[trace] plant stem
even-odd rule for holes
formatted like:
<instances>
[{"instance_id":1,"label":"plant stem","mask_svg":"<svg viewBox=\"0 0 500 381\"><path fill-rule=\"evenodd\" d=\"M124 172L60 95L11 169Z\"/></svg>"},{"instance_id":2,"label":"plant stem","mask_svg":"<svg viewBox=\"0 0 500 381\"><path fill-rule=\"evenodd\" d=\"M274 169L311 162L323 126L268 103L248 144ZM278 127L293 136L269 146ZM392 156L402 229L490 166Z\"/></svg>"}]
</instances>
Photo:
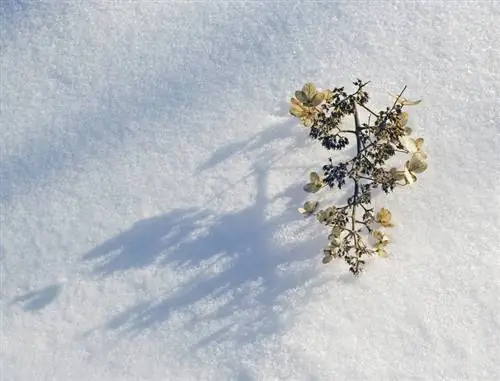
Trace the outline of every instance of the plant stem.
<instances>
[{"instance_id":1,"label":"plant stem","mask_svg":"<svg viewBox=\"0 0 500 381\"><path fill-rule=\"evenodd\" d=\"M354 101L354 113L355 125L356 141L357 155L355 156L359 157L361 153L362 149L361 144L361 125L359 119L358 111L357 110L356 104ZM359 184L357 178L355 181L355 196L354 194L355 199L357 198L359 190Z\"/></svg>"},{"instance_id":2,"label":"plant stem","mask_svg":"<svg viewBox=\"0 0 500 381\"><path fill-rule=\"evenodd\" d=\"M356 102L353 102L354 112L355 127L356 139L356 144L357 152L356 157L359 158L362 150L361 143L361 136L360 138L361 130L361 125L359 119L358 111L356 106ZM357 173L354 182L354 192L352 214L351 218L352 220L352 230L355 231L356 217L356 205L359 193L359 179ZM358 249L358 245L357 234L354 234L354 240L356 252Z\"/></svg>"}]
</instances>

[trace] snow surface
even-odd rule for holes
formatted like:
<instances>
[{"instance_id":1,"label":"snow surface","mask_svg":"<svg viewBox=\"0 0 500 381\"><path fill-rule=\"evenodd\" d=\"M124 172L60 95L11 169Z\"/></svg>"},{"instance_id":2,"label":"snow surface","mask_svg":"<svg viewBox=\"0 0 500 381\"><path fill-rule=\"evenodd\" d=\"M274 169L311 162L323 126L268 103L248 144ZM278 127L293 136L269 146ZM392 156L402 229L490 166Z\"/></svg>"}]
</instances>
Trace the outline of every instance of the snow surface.
<instances>
[{"instance_id":1,"label":"snow surface","mask_svg":"<svg viewBox=\"0 0 500 381\"><path fill-rule=\"evenodd\" d=\"M1 78L1 381L64 380L500 380L500 241L500 125L500 3L493 1L358 2L226 1L41 1L1 0ZM408 98L424 98L422 105L411 109L411 125L426 141L430 167L413 186L376 200L376 205L390 207L397 226L392 233L391 258L373 260L362 277L354 280L339 261L326 266L320 264L325 232L314 220L303 220L296 210L307 198L301 188L309 171L318 169L326 160L326 151L307 139L306 132L288 113L288 97L309 80L321 87L347 86L358 77L370 81L374 108L390 103L387 91L398 92L406 83Z\"/></svg>"}]
</instances>

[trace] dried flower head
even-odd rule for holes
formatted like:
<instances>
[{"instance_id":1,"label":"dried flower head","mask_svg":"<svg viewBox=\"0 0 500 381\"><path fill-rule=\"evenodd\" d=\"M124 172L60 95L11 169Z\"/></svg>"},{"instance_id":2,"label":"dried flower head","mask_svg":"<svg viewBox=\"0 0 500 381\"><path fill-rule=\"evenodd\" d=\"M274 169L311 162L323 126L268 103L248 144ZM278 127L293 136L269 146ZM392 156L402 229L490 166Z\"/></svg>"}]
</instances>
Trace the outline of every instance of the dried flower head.
<instances>
[{"instance_id":1,"label":"dried flower head","mask_svg":"<svg viewBox=\"0 0 500 381\"><path fill-rule=\"evenodd\" d=\"M305 106L296 99L295 98L291 98L292 107L290 109L290 113L294 116L298 117L301 121L305 127L309 128L313 126L317 117L318 111L314 108Z\"/></svg>"},{"instance_id":2,"label":"dried flower head","mask_svg":"<svg viewBox=\"0 0 500 381\"><path fill-rule=\"evenodd\" d=\"M325 94L323 92L319 92L316 88L313 83L308 83L303 86L302 90L298 90L295 92L295 96L304 106L309 107L314 107L318 106L322 103L325 98Z\"/></svg>"},{"instance_id":3,"label":"dried flower head","mask_svg":"<svg viewBox=\"0 0 500 381\"><path fill-rule=\"evenodd\" d=\"M375 251L379 256L386 257L387 253L386 248L390 241L386 234L382 231L380 230L376 230L372 233L377 242L376 242L375 246Z\"/></svg>"},{"instance_id":4,"label":"dried flower head","mask_svg":"<svg viewBox=\"0 0 500 381\"><path fill-rule=\"evenodd\" d=\"M308 201L304 203L303 207L299 208L298 211L303 215L306 217L307 217L314 214L317 209L319 205L319 202L315 201Z\"/></svg>"},{"instance_id":5,"label":"dried flower head","mask_svg":"<svg viewBox=\"0 0 500 381\"><path fill-rule=\"evenodd\" d=\"M309 136L318 141L328 150L342 150L349 146L350 141L347 137L355 137L356 155L350 159L335 164L330 156L327 164L323 165L323 173L310 172L309 181L304 187L305 192L316 193L325 188L334 189L342 189L352 182L352 195L348 197L345 205L332 205L320 210L317 201L308 201L298 211L305 216L315 215L317 220L329 229L328 245L323 252L323 263L328 263L337 257L345 260L353 274L358 275L366 262L366 257L371 255L386 256L389 239L382 229L394 226L391 211L382 207L376 214L372 205L372 191L379 187L386 193L392 192L396 187L415 183L417 176L427 169L428 154L424 151L424 139L412 137L412 129L408 126L409 114L402 108L419 104L422 100L412 101L401 97L406 88L398 95L394 95L395 99L392 106L378 112L371 110L368 106L369 96L364 89L367 84L358 79L354 83L356 90L349 95L342 87L320 91L311 83L304 85L302 89L295 92L295 97L291 99L290 113L300 119L303 124L310 129ZM387 168L388 161L398 153L406 153L410 155L403 168ZM358 107L368 111L370 116L367 122L361 122ZM354 128L345 127L343 123L348 116L354 119ZM367 237L372 237L376 240L372 247L366 243Z\"/></svg>"},{"instance_id":6,"label":"dried flower head","mask_svg":"<svg viewBox=\"0 0 500 381\"><path fill-rule=\"evenodd\" d=\"M315 193L319 191L323 186L323 181L321 177L315 172L311 172L310 175L310 182L308 183L304 186L304 190L309 193Z\"/></svg>"}]
</instances>

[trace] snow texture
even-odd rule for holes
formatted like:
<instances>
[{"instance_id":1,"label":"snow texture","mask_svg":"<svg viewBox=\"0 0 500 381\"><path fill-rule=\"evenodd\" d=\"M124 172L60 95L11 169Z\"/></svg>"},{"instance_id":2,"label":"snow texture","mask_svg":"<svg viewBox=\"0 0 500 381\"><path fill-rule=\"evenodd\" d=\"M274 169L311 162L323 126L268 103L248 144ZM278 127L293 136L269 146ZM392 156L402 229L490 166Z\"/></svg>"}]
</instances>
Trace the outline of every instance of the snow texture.
<instances>
[{"instance_id":1,"label":"snow texture","mask_svg":"<svg viewBox=\"0 0 500 381\"><path fill-rule=\"evenodd\" d=\"M500 3L493 1L354 1L350 2L316 1L114 1L1 0L1 164L0 177L1 227L1 381L262 380L500 380L500 259L500 146ZM296 210L308 198L301 189L308 173L326 162L327 154L288 113L288 98L309 80L323 88L350 85L356 78L369 79L374 108L384 107L392 100L387 94L408 85L408 98L423 98L423 104L410 110L413 130L426 140L430 166L416 184L375 200L375 205L391 208L396 224L390 258L372 260L362 278L352 279L341 262L320 265L325 232L314 220L303 220Z\"/></svg>"}]
</instances>

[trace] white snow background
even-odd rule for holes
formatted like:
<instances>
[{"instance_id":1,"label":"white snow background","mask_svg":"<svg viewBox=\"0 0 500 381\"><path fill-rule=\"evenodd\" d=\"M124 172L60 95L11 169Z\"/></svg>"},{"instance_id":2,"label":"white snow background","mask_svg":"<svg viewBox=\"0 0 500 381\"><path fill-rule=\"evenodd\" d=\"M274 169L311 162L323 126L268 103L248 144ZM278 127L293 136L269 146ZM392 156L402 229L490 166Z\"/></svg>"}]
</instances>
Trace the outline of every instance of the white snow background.
<instances>
[{"instance_id":1,"label":"white snow background","mask_svg":"<svg viewBox=\"0 0 500 381\"><path fill-rule=\"evenodd\" d=\"M357 1L345 2L323 1L45 1L1 0L1 354L1 381L160 380L498 380L500 351L500 198L500 3L495 1ZM302 190L309 171L321 168L329 154L307 137L307 130L288 114L288 98L308 80L322 88L351 85L357 77L372 81L368 88L375 109L392 103L387 91L396 93L408 84L407 97L424 101L408 111L415 134L425 138L430 168L411 186L375 199L375 207L390 207L397 227L391 232L390 258L374 258L359 279L353 279L342 262L321 265L321 251L328 233L313 219L303 219L296 210L308 197Z\"/></svg>"}]
</instances>

